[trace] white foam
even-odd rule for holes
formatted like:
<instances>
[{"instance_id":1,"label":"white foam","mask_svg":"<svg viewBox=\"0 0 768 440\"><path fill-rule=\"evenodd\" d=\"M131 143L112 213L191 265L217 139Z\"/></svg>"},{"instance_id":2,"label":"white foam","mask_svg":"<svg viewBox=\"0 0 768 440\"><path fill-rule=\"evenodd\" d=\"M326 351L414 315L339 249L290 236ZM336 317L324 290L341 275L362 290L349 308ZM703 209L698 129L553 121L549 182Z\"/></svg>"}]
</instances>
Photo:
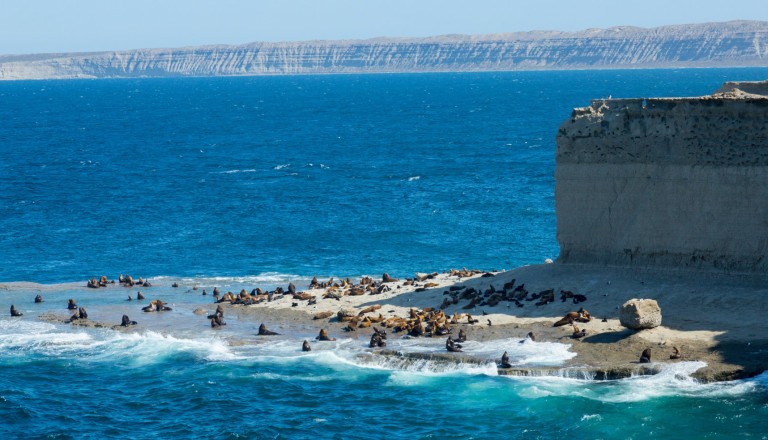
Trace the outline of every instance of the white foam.
<instances>
[{"instance_id":1,"label":"white foam","mask_svg":"<svg viewBox=\"0 0 768 440\"><path fill-rule=\"evenodd\" d=\"M608 381L595 381L574 379L559 377L509 377L521 386L520 393L521 397L534 398L553 396L577 396L592 400L611 403L621 403L645 401L668 396L711 397L737 396L753 392L764 385L760 382L767 379L758 379L710 383L702 383L691 377L694 372L707 365L703 362L691 361L664 365L658 374L635 376L624 379Z\"/></svg>"},{"instance_id":2,"label":"white foam","mask_svg":"<svg viewBox=\"0 0 768 440\"><path fill-rule=\"evenodd\" d=\"M255 169L242 169L244 170L238 169L234 169L232 170L228 170L219 172L218 174L229 174L246 173L250 173L257 172L257 170Z\"/></svg>"},{"instance_id":3,"label":"white foam","mask_svg":"<svg viewBox=\"0 0 768 440\"><path fill-rule=\"evenodd\" d=\"M292 165L290 164L281 164L273 167L273 170L280 170L288 168Z\"/></svg>"}]
</instances>

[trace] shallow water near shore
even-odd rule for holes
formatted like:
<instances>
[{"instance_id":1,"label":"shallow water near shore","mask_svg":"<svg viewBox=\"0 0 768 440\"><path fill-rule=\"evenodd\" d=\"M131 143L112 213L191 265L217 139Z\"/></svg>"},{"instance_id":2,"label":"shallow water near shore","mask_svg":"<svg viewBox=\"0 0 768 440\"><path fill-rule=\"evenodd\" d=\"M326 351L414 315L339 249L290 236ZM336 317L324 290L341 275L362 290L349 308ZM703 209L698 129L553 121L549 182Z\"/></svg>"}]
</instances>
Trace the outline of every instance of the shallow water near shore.
<instances>
[{"instance_id":1,"label":"shallow water near shore","mask_svg":"<svg viewBox=\"0 0 768 440\"><path fill-rule=\"evenodd\" d=\"M726 80L764 80L767 69L693 69L685 70L164 79L0 82L0 152L0 311L14 303L24 317L0 316L0 433L5 438L203 437L226 438L553 438L565 435L580 438L766 438L768 427L768 375L727 383L701 384L689 377L702 363L684 362L667 367L659 375L604 382L565 377L498 377L494 360L505 350L516 367L557 366L574 356L567 343L552 342L518 343L519 337L466 343L464 351L488 362L442 362L376 355L361 337L336 334L337 342L314 342L315 327L287 320L268 324L282 335L270 338L256 336L261 314L227 313L228 326L214 331L194 309L215 309L201 291L285 287L290 280L303 289L312 277L407 276L457 267L503 269L557 257L554 208L554 136L572 108L602 97L708 95ZM87 308L92 319L114 325L124 312L140 324L129 331L66 325L68 297ZM155 286L147 289L85 289L85 280L103 274L115 279L120 272L150 278ZM387 348L406 353L444 353L444 340L391 338ZM170 303L173 312L142 313L136 290ZM313 344L309 354L299 350L305 338ZM41 305L31 302L37 292L46 299Z\"/></svg>"}]
</instances>

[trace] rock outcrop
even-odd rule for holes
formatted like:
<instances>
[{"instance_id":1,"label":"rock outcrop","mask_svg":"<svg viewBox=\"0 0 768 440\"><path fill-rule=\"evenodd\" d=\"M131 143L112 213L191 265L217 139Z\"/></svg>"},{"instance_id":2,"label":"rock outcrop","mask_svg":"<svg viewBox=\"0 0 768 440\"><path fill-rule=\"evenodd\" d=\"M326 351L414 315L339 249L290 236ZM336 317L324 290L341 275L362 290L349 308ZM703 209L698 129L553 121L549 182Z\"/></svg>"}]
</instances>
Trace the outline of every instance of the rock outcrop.
<instances>
[{"instance_id":1,"label":"rock outcrop","mask_svg":"<svg viewBox=\"0 0 768 440\"><path fill-rule=\"evenodd\" d=\"M461 71L489 71L563 69L756 66L765 66L768 58L768 22L749 21L669 26L650 29L631 27L620 27L572 32L543 31L475 36L454 35L415 39L384 39L271 43L255 43L237 46L207 46L172 49L150 49L113 52L63 54L13 55L0 56L0 79L27 79L246 75Z\"/></svg>"},{"instance_id":2,"label":"rock outcrop","mask_svg":"<svg viewBox=\"0 0 768 440\"><path fill-rule=\"evenodd\" d=\"M562 124L557 135L556 182L557 236L561 249L558 262L613 265L681 267L732 272L766 273L768 269L768 118L768 82L728 83L711 96L692 98L595 100L589 107L574 109L571 118Z\"/></svg>"},{"instance_id":3,"label":"rock outcrop","mask_svg":"<svg viewBox=\"0 0 768 440\"><path fill-rule=\"evenodd\" d=\"M621 325L627 328L637 330L648 329L657 327L661 325L662 317L660 308L656 300L648 299L631 299L623 304L620 308L620 321Z\"/></svg>"}]
</instances>

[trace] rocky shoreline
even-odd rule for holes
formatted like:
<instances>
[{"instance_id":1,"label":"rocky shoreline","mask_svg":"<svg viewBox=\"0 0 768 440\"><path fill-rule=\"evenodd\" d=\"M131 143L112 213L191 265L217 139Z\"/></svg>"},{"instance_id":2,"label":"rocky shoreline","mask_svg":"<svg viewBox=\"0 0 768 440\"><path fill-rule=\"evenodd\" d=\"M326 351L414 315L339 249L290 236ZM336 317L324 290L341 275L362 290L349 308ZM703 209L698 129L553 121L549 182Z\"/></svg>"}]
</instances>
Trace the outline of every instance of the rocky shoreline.
<instances>
[{"instance_id":1,"label":"rocky shoreline","mask_svg":"<svg viewBox=\"0 0 768 440\"><path fill-rule=\"evenodd\" d=\"M555 376L602 380L658 373L670 364L685 361L699 361L705 363L691 376L704 382L740 379L758 375L768 369L768 336L762 331L768 310L764 300L768 291L763 279L753 276L703 273L699 272L647 270L554 264L543 264L494 273L479 271L420 275L411 279L383 281L369 279L372 287L366 293L355 292L355 285L333 288L335 283L304 290L291 286L251 305L232 304L230 300L211 304L212 296L199 296L204 288L182 285L198 304L185 320L195 320L197 326L210 328L207 320L193 315L212 315L219 305L233 332L227 339L230 345L254 344L254 334L249 330L262 322L283 334L301 335L311 341L322 328L336 338L353 338L366 345L375 327L388 331L390 340L402 337L419 337L413 327L399 328L409 316L427 316L426 311L432 309L431 316L442 316L454 339L462 329L472 341L523 339L531 331L538 342L555 342L570 344L575 357L558 366L514 365L510 368L499 368L499 375ZM636 331L622 327L618 318L618 306L630 298L652 298L658 300L663 316L662 326ZM384 347L371 349L372 354L445 362L498 363L501 353L492 358L480 358L462 353L403 353ZM589 311L593 319L577 324L587 334L573 339L571 326L554 327L553 323L581 307ZM122 331L143 331L142 314L132 309L126 312L139 321L139 326L123 328L96 318L72 321L73 325L110 328ZM565 298L541 303L542 294L551 290L573 292L586 298L577 305ZM537 298L518 300L500 293L522 284ZM69 322L69 315L62 313L41 314L38 319L54 322ZM649 347L653 352L650 364L639 364L639 357ZM681 349L680 359L669 359L675 346ZM31 289L34 285L16 286L3 285L5 289ZM494 295L509 299L488 302ZM425 330L432 330L427 321L421 323ZM460 295L473 290L477 295ZM233 292L230 299L242 297ZM442 341L448 336L435 334ZM345 314L355 318L342 319Z\"/></svg>"}]
</instances>

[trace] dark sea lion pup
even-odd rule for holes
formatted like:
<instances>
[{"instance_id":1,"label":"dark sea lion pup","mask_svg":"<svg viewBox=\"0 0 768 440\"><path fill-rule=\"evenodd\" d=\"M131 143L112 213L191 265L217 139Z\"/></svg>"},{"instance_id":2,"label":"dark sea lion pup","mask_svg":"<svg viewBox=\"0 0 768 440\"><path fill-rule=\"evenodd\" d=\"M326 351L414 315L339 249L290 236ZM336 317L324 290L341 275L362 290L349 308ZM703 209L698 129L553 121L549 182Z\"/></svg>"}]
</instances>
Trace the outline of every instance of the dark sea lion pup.
<instances>
[{"instance_id":1,"label":"dark sea lion pup","mask_svg":"<svg viewBox=\"0 0 768 440\"><path fill-rule=\"evenodd\" d=\"M15 307L15 305L11 305L10 308L10 315L13 317L18 317L23 315L22 313L18 311Z\"/></svg>"},{"instance_id":2,"label":"dark sea lion pup","mask_svg":"<svg viewBox=\"0 0 768 440\"><path fill-rule=\"evenodd\" d=\"M682 352L677 348L679 347L673 347L673 352L674 353L670 354L670 359L674 360L683 358L682 357Z\"/></svg>"},{"instance_id":3,"label":"dark sea lion pup","mask_svg":"<svg viewBox=\"0 0 768 440\"><path fill-rule=\"evenodd\" d=\"M43 301L43 299L41 295L39 294L37 295L36 296L34 302L37 303L42 303Z\"/></svg>"},{"instance_id":4,"label":"dark sea lion pup","mask_svg":"<svg viewBox=\"0 0 768 440\"><path fill-rule=\"evenodd\" d=\"M75 300L70 298L68 301L68 307L67 305L68 310L76 310L77 308L77 306Z\"/></svg>"},{"instance_id":5,"label":"dark sea lion pup","mask_svg":"<svg viewBox=\"0 0 768 440\"><path fill-rule=\"evenodd\" d=\"M273 331L268 330L265 324L263 322L259 327L258 331L258 335L263 335L267 336L272 335L278 335L280 334Z\"/></svg>"},{"instance_id":6,"label":"dark sea lion pup","mask_svg":"<svg viewBox=\"0 0 768 440\"><path fill-rule=\"evenodd\" d=\"M211 319L210 323L212 328L218 328L226 324L223 320L222 316L218 314L215 314Z\"/></svg>"},{"instance_id":7,"label":"dark sea lion pup","mask_svg":"<svg viewBox=\"0 0 768 440\"><path fill-rule=\"evenodd\" d=\"M464 329L460 329L459 332L458 339L457 337L456 342L461 342L459 343L466 342L467 337Z\"/></svg>"},{"instance_id":8,"label":"dark sea lion pup","mask_svg":"<svg viewBox=\"0 0 768 440\"><path fill-rule=\"evenodd\" d=\"M639 361L641 363L650 363L651 361L651 350L650 348L646 348L642 353L640 358Z\"/></svg>"},{"instance_id":9,"label":"dark sea lion pup","mask_svg":"<svg viewBox=\"0 0 768 440\"><path fill-rule=\"evenodd\" d=\"M336 339L337 338L332 338L330 337L325 329L321 329L318 336L314 339L321 341L335 341Z\"/></svg>"},{"instance_id":10,"label":"dark sea lion pup","mask_svg":"<svg viewBox=\"0 0 768 440\"><path fill-rule=\"evenodd\" d=\"M126 327L134 325L138 324L137 323L136 321L132 321L128 316L124 314L122 317L121 326Z\"/></svg>"},{"instance_id":11,"label":"dark sea lion pup","mask_svg":"<svg viewBox=\"0 0 768 440\"><path fill-rule=\"evenodd\" d=\"M304 340L302 346L302 351L307 352L311 351L311 347L308 341L306 340Z\"/></svg>"},{"instance_id":12,"label":"dark sea lion pup","mask_svg":"<svg viewBox=\"0 0 768 440\"><path fill-rule=\"evenodd\" d=\"M505 351L502 356L501 359L500 367L503 368L511 368L512 366L510 362L509 361L509 357L507 351Z\"/></svg>"}]
</instances>

